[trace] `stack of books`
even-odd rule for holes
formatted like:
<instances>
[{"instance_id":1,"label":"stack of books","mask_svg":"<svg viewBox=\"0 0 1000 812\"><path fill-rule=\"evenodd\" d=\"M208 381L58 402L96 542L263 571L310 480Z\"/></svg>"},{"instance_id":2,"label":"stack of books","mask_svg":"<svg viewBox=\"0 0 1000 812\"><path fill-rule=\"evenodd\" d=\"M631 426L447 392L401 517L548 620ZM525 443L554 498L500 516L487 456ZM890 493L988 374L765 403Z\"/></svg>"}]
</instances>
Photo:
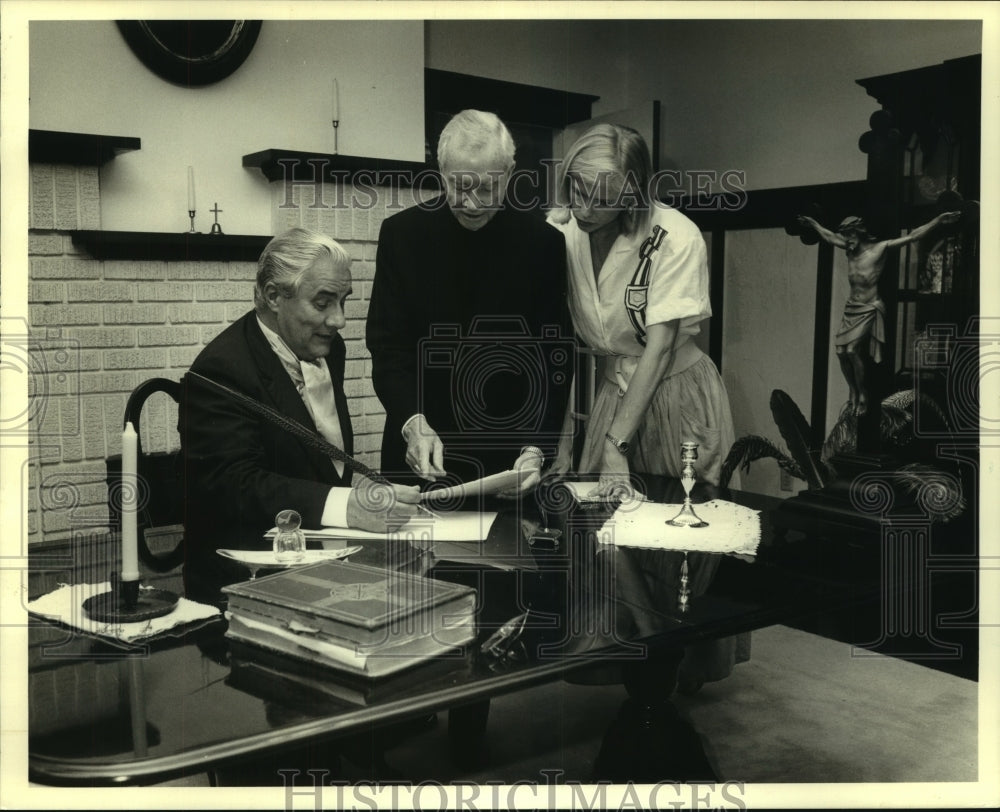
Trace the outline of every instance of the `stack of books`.
<instances>
[{"instance_id":1,"label":"stack of books","mask_svg":"<svg viewBox=\"0 0 1000 812\"><path fill-rule=\"evenodd\" d=\"M307 714L329 712L353 706L365 706L407 698L413 694L451 687L469 679L474 659L469 647L459 648L425 660L412 668L377 679L367 678L234 640L229 643L230 669L227 684L261 699Z\"/></svg>"},{"instance_id":2,"label":"stack of books","mask_svg":"<svg viewBox=\"0 0 1000 812\"><path fill-rule=\"evenodd\" d=\"M223 588L228 597L228 638L363 677L383 677L454 650L475 639L475 589L401 572L339 561L329 561L290 570Z\"/></svg>"}]
</instances>

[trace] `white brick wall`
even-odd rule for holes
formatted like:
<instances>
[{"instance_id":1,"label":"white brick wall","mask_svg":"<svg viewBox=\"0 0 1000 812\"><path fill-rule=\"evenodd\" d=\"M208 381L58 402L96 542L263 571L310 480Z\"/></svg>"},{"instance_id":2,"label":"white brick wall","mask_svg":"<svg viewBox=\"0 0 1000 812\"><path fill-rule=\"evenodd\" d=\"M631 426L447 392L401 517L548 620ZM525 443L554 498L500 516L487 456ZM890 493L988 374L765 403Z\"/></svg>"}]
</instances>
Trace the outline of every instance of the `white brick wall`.
<instances>
[{"instance_id":1,"label":"white brick wall","mask_svg":"<svg viewBox=\"0 0 1000 812\"><path fill-rule=\"evenodd\" d=\"M104 462L106 456L120 453L121 426L127 397L140 382L152 377L181 378L202 346L251 307L255 263L127 261L96 261L73 246L68 230L101 228L97 169L36 164L32 166L29 244L29 317L32 341L45 345L32 354L30 433L33 453L29 481L28 542L64 540L81 527L106 526L108 520ZM384 194L370 208L350 210L331 207L338 197L329 186L319 196L327 208L313 207L312 191L296 185L291 199L306 206L283 207L286 191L281 183L273 183L274 233L297 224L321 230L339 240L352 256L355 295L348 303L346 387L360 460L377 467L384 413L370 383L371 362L363 341L379 227L387 214ZM163 395L148 402L142 421L142 443L145 451L176 449L176 407ZM408 189L393 192L400 209L416 202ZM349 186L339 196L351 200Z\"/></svg>"}]
</instances>

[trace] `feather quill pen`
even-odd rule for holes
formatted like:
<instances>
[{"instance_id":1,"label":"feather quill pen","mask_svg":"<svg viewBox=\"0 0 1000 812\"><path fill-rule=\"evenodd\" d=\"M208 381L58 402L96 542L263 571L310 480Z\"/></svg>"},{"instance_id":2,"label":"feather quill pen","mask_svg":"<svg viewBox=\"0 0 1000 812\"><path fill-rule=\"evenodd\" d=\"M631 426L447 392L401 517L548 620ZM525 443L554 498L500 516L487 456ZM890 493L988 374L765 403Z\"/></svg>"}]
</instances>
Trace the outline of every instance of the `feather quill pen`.
<instances>
[{"instance_id":1,"label":"feather quill pen","mask_svg":"<svg viewBox=\"0 0 1000 812\"><path fill-rule=\"evenodd\" d=\"M341 462L350 469L374 482L387 485L391 484L385 477L352 457L320 435L278 411L240 392L193 371L189 371L187 376L207 384L225 394L250 411L269 420L276 425L297 437L309 446Z\"/></svg>"}]
</instances>

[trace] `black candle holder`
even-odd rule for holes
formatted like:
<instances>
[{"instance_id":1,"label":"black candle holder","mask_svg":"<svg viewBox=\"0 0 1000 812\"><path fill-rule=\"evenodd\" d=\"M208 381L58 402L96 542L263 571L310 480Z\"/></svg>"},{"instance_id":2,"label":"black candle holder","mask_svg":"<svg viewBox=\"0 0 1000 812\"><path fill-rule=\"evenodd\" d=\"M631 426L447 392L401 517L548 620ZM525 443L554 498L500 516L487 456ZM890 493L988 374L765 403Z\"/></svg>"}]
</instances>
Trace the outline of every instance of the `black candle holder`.
<instances>
[{"instance_id":1,"label":"black candle holder","mask_svg":"<svg viewBox=\"0 0 1000 812\"><path fill-rule=\"evenodd\" d=\"M83 608L89 618L98 622L119 623L140 622L167 615L176 609L179 598L174 592L158 589L148 589L140 590L140 580L122 581L117 571L112 571L109 578L111 589L107 592L97 594L84 601Z\"/></svg>"},{"instance_id":2,"label":"black candle holder","mask_svg":"<svg viewBox=\"0 0 1000 812\"><path fill-rule=\"evenodd\" d=\"M190 219L190 229L185 233L192 234L196 234L200 233L195 228L194 224L194 220L196 212L195 210L188 210L188 214Z\"/></svg>"}]
</instances>

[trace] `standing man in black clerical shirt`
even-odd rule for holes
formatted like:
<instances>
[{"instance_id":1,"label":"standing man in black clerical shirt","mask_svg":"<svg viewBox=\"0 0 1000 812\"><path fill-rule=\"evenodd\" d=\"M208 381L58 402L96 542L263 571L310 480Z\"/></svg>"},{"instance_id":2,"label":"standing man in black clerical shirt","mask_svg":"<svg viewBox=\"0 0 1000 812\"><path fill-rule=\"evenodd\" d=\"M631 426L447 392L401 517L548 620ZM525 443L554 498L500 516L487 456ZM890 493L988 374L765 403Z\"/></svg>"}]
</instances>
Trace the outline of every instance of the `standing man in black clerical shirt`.
<instances>
[{"instance_id":1,"label":"standing man in black clerical shirt","mask_svg":"<svg viewBox=\"0 0 1000 812\"><path fill-rule=\"evenodd\" d=\"M452 118L440 135L437 155L446 193L386 219L381 227L367 327L367 344L373 359L373 384L386 412L381 461L383 475L398 481L465 481L512 468L536 469L554 458L572 380L573 336L566 301L565 245L558 230L503 201L514 164L514 142L507 128L494 114L466 109ZM520 491L528 491L539 480L536 472L521 480Z\"/></svg>"}]
</instances>

